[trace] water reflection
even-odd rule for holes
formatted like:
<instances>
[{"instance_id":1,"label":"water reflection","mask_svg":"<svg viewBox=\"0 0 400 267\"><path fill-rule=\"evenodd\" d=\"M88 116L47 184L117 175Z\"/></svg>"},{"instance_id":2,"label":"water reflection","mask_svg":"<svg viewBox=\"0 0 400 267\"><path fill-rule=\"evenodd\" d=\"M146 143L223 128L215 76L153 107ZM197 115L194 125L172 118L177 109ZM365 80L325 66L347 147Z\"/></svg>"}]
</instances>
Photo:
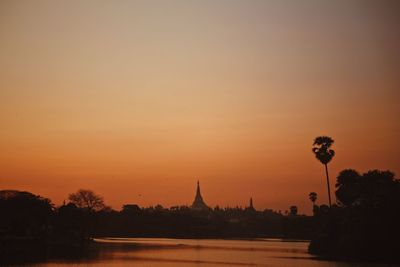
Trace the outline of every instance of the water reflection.
<instances>
[{"instance_id":1,"label":"water reflection","mask_svg":"<svg viewBox=\"0 0 400 267\"><path fill-rule=\"evenodd\" d=\"M308 242L283 242L279 240L269 240L265 239L249 240L204 240L182 239L140 238L104 238L95 240L98 245L89 256L83 259L63 261L52 261L28 266L48 267L74 266L109 266L113 267L122 266L150 266L161 267L184 266L290 266L325 267L366 266L388 266L386 265L358 264L350 263L321 261L314 258L307 253Z\"/></svg>"}]
</instances>

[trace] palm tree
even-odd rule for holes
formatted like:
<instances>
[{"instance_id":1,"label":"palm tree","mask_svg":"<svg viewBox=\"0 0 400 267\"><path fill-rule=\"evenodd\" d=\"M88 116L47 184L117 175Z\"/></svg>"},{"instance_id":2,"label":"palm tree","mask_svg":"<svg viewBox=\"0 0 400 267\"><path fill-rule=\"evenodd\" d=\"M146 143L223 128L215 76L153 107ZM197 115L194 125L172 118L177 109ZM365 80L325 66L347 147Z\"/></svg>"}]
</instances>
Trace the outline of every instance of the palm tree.
<instances>
[{"instance_id":1,"label":"palm tree","mask_svg":"<svg viewBox=\"0 0 400 267\"><path fill-rule=\"evenodd\" d=\"M317 213L319 208L317 208L319 207L315 205L315 203L317 199L317 193L315 192L310 192L309 194L309 198L313 204L313 208L312 210L314 215L318 214Z\"/></svg>"},{"instance_id":2,"label":"palm tree","mask_svg":"<svg viewBox=\"0 0 400 267\"><path fill-rule=\"evenodd\" d=\"M314 206L317 199L317 193L313 192L310 192L309 194L309 198L310 200L313 204L313 206Z\"/></svg>"},{"instance_id":3,"label":"palm tree","mask_svg":"<svg viewBox=\"0 0 400 267\"><path fill-rule=\"evenodd\" d=\"M327 164L331 161L335 154L335 151L331 149L330 148L334 142L334 141L331 137L325 136L318 136L320 137L316 137L314 141L312 150L316 157L325 167L325 169L327 180L328 195L329 201L329 207L331 207L331 198L330 189L329 176Z\"/></svg>"}]
</instances>

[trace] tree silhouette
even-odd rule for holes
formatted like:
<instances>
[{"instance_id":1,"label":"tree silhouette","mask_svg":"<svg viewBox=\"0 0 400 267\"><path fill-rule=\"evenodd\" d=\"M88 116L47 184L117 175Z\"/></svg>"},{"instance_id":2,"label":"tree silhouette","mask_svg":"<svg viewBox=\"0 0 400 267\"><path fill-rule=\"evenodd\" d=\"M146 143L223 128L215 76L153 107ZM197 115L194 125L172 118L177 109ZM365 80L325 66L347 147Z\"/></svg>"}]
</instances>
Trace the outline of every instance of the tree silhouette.
<instances>
[{"instance_id":1,"label":"tree silhouette","mask_svg":"<svg viewBox=\"0 0 400 267\"><path fill-rule=\"evenodd\" d=\"M317 219L318 225L308 248L311 253L332 259L385 262L399 263L400 259L397 247L393 246L400 238L400 182L391 171L371 170L362 174L352 169L347 169L340 172L337 178L336 187L336 199L340 206L323 211L321 205Z\"/></svg>"},{"instance_id":2,"label":"tree silhouette","mask_svg":"<svg viewBox=\"0 0 400 267\"><path fill-rule=\"evenodd\" d=\"M336 189L337 187L336 193L336 197L340 205L345 206L350 206L354 204L359 197L360 193L360 185L362 176L356 171L352 169L348 169L341 171L337 178Z\"/></svg>"},{"instance_id":3,"label":"tree silhouette","mask_svg":"<svg viewBox=\"0 0 400 267\"><path fill-rule=\"evenodd\" d=\"M317 193L315 192L310 192L309 194L309 198L310 200L313 204L313 214L315 215L318 211L318 206L315 205L315 203L317 199Z\"/></svg>"},{"instance_id":4,"label":"tree silhouette","mask_svg":"<svg viewBox=\"0 0 400 267\"><path fill-rule=\"evenodd\" d=\"M33 194L29 192L25 192L13 190L0 190L0 214L1 218L0 223L0 244L4 235L15 236L36 236L34 237L44 236L48 230L48 227L53 210L53 207L50 200ZM0 245L0 251L1 249L1 243ZM0 257L1 259L1 252Z\"/></svg>"},{"instance_id":5,"label":"tree silhouette","mask_svg":"<svg viewBox=\"0 0 400 267\"><path fill-rule=\"evenodd\" d=\"M395 196L400 192L399 181L395 177L394 173L389 171L371 170L361 175L356 171L352 169L346 169L341 172L337 178L336 188L336 194L339 204L346 207L353 206L361 206L371 208L376 208L382 206L394 205L392 202L397 202L399 198Z\"/></svg>"},{"instance_id":6,"label":"tree silhouette","mask_svg":"<svg viewBox=\"0 0 400 267\"><path fill-rule=\"evenodd\" d=\"M317 193L315 192L310 192L309 194L309 198L310 200L313 204L314 206L317 199Z\"/></svg>"},{"instance_id":7,"label":"tree silhouette","mask_svg":"<svg viewBox=\"0 0 400 267\"><path fill-rule=\"evenodd\" d=\"M77 207L81 208L85 208L91 211L101 210L101 209L105 208L104 200L101 196L97 195L92 191L90 190L81 189L74 193L69 195L69 199L71 203L75 204Z\"/></svg>"},{"instance_id":8,"label":"tree silhouette","mask_svg":"<svg viewBox=\"0 0 400 267\"><path fill-rule=\"evenodd\" d=\"M331 207L331 198L330 189L329 176L327 164L331 161L335 154L335 151L331 149L330 148L334 142L334 141L331 137L325 136L318 136L320 137L316 137L314 141L312 150L318 160L325 166L325 170L327 179L327 184L329 203L329 207Z\"/></svg>"}]
</instances>

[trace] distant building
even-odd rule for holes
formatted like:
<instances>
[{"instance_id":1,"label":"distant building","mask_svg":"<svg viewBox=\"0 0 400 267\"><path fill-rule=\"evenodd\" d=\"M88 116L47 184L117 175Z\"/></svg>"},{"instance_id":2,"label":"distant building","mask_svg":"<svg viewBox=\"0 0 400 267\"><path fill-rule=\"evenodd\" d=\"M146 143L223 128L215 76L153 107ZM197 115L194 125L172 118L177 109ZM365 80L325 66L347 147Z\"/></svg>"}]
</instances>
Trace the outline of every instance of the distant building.
<instances>
[{"instance_id":1,"label":"distant building","mask_svg":"<svg viewBox=\"0 0 400 267\"><path fill-rule=\"evenodd\" d=\"M250 198L249 205L246 209L248 210L255 211L255 209L253 205L253 201L252 198Z\"/></svg>"},{"instance_id":2,"label":"distant building","mask_svg":"<svg viewBox=\"0 0 400 267\"><path fill-rule=\"evenodd\" d=\"M197 183L197 187L196 194L195 198L191 207L193 210L197 210L199 211L204 210L208 210L210 209L205 203L201 195L199 180Z\"/></svg>"}]
</instances>

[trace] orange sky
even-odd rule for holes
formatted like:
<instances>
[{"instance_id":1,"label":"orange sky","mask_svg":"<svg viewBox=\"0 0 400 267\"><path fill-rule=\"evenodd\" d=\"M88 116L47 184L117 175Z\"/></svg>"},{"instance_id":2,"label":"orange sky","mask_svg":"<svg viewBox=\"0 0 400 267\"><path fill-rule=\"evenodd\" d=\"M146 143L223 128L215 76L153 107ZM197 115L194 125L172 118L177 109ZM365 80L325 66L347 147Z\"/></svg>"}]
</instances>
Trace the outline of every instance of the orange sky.
<instances>
[{"instance_id":1,"label":"orange sky","mask_svg":"<svg viewBox=\"0 0 400 267\"><path fill-rule=\"evenodd\" d=\"M194 197L196 181L200 178L204 200L211 206L245 206L252 195L256 209L270 208L284 211L291 205L298 205L302 213L310 213L311 209L308 193L313 190L319 194L319 204L327 201L323 166L318 163L311 152L312 139L318 135L331 135L335 140L336 156L329 167L333 178L344 168L355 168L362 172L372 168L387 169L400 173L399 137L400 55L400 5L395 1L294 1L0 1L0 189L26 190L48 197L58 204L79 188L91 189L104 196L106 203L117 209L124 203L135 203L144 206L160 203L165 206L191 204Z\"/></svg>"}]
</instances>

